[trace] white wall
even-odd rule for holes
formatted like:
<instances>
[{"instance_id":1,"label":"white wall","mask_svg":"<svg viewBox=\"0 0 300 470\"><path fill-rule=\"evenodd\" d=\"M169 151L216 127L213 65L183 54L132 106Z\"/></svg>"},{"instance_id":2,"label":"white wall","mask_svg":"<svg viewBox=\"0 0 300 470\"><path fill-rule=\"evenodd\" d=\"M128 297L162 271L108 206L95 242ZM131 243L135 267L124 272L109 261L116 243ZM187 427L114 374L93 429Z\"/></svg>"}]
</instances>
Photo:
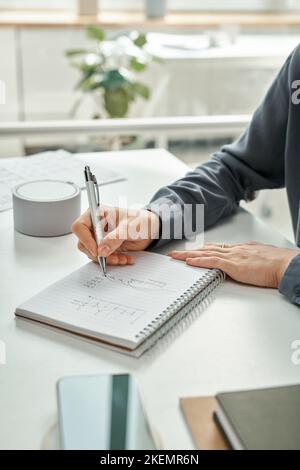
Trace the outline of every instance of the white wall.
<instances>
[{"instance_id":1,"label":"white wall","mask_svg":"<svg viewBox=\"0 0 300 470\"><path fill-rule=\"evenodd\" d=\"M16 62L15 39L15 32L13 28L5 28L0 30L0 78L5 84L6 96L4 105L0 105L0 120L14 120L18 118L18 111L19 113L17 94L17 71Z\"/></svg>"},{"instance_id":2,"label":"white wall","mask_svg":"<svg viewBox=\"0 0 300 470\"><path fill-rule=\"evenodd\" d=\"M4 104L0 104L0 121L11 121L18 120L19 114L18 88L17 83L18 70L17 65L17 51L15 47L15 30L12 28L4 28L0 30L0 80L4 83L5 93L5 100ZM3 156L9 156L18 154L21 148L19 140L14 138L2 138L0 144L0 155L1 153L1 148L5 150Z\"/></svg>"},{"instance_id":3,"label":"white wall","mask_svg":"<svg viewBox=\"0 0 300 470\"><path fill-rule=\"evenodd\" d=\"M43 29L38 28L34 29L27 29L21 30L20 43L22 54L22 61L24 92L24 107L26 120L45 119L55 119L66 118L74 100L74 88L79 76L76 70L70 67L68 61L64 56L64 51L70 48L84 47L86 43L82 30L70 28L63 29L59 28Z\"/></svg>"}]
</instances>

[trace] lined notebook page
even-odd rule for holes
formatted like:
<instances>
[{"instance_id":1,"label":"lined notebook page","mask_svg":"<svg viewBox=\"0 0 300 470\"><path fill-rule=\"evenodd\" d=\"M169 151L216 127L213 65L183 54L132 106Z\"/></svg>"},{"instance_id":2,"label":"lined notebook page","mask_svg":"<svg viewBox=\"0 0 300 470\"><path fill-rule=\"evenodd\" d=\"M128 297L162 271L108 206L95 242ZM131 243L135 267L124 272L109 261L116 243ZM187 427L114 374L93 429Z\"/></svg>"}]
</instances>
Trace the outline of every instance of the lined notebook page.
<instances>
[{"instance_id":1,"label":"lined notebook page","mask_svg":"<svg viewBox=\"0 0 300 470\"><path fill-rule=\"evenodd\" d=\"M173 302L205 274L207 270L188 266L183 262L174 260L166 256L145 252L134 253L135 262L134 266L107 266L107 278L101 272L99 265L91 262L51 286L20 306L15 313L20 314L53 324L62 324L71 330L89 332L101 339L114 341L118 344L132 347L138 343L136 335L168 307Z\"/></svg>"}]
</instances>

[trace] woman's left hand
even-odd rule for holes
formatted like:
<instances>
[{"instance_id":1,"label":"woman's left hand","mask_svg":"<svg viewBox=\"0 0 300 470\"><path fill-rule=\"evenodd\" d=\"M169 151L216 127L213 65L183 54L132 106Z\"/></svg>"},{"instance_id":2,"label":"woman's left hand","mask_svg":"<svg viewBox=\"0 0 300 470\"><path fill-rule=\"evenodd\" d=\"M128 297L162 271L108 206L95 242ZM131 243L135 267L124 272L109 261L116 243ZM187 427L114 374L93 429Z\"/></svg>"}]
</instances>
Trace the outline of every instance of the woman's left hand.
<instances>
[{"instance_id":1,"label":"woman's left hand","mask_svg":"<svg viewBox=\"0 0 300 470\"><path fill-rule=\"evenodd\" d=\"M250 242L243 244L207 244L197 250L187 251L173 251L168 254L173 258L184 261L189 265L204 268L216 268L222 270L233 279L239 282L265 287L278 288L281 279L291 260L300 253L300 249L295 249L281 248L255 242Z\"/></svg>"}]
</instances>

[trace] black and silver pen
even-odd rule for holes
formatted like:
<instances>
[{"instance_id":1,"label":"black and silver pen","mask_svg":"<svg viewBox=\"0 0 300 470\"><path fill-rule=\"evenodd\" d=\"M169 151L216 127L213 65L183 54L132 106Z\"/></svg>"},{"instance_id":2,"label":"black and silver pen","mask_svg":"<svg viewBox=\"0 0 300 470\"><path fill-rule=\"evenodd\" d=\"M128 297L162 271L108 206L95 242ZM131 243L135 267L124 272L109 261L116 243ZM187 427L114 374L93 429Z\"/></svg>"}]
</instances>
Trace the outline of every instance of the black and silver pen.
<instances>
[{"instance_id":1,"label":"black and silver pen","mask_svg":"<svg viewBox=\"0 0 300 470\"><path fill-rule=\"evenodd\" d=\"M99 190L96 178L92 173L89 166L85 166L84 175L85 175L86 187L88 198L92 223L95 237L98 246L103 238L103 234L99 210L100 203ZM106 262L105 257L97 256L98 261L104 275L106 275Z\"/></svg>"}]
</instances>

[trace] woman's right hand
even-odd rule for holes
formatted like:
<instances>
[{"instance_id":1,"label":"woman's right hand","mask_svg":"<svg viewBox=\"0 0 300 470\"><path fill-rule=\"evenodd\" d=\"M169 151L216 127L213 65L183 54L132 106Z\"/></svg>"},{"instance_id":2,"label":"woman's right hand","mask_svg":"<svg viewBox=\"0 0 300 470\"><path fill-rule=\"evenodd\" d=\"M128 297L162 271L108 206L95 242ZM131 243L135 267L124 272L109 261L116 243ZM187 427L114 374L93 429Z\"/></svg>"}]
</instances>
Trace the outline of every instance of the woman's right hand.
<instances>
[{"instance_id":1,"label":"woman's right hand","mask_svg":"<svg viewBox=\"0 0 300 470\"><path fill-rule=\"evenodd\" d=\"M101 206L100 211L100 216L103 229L104 237L98 247L95 240L89 210L83 213L72 225L72 231L78 238L78 249L86 254L92 261L97 261L97 256L102 256L106 258L108 264L115 265L120 265L133 264L133 257L124 252L144 250L149 246L152 240L158 237L160 225L160 218L154 213L145 209L134 209L120 208L109 206Z\"/></svg>"}]
</instances>

